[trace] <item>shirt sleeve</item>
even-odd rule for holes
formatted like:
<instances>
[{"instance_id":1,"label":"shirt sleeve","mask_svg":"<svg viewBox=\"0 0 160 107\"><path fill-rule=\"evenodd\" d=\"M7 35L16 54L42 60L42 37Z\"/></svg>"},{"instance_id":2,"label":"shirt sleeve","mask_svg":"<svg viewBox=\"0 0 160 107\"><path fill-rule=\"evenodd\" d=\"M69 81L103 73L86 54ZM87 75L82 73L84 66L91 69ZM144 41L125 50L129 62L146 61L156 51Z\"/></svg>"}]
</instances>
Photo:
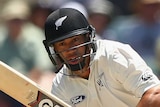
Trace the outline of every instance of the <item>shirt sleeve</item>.
<instances>
[{"instance_id":1,"label":"shirt sleeve","mask_svg":"<svg viewBox=\"0 0 160 107\"><path fill-rule=\"evenodd\" d=\"M114 71L115 71L114 75L117 80L121 83L126 90L131 92L137 97L141 97L145 91L152 87L156 86L156 85L160 84L159 80L156 76L152 71L152 70L136 52L128 45L122 45L115 49L111 57L112 61L112 63L110 64L114 65L113 70Z\"/></svg>"}]
</instances>

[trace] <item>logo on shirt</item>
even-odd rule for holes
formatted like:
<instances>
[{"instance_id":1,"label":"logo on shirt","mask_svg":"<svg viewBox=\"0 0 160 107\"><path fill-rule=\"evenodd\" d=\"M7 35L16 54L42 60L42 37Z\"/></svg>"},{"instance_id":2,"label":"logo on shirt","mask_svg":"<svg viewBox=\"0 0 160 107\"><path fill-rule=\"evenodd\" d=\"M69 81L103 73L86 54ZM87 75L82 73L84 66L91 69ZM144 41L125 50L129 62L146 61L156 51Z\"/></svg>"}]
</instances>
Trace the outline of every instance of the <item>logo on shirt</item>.
<instances>
[{"instance_id":1,"label":"logo on shirt","mask_svg":"<svg viewBox=\"0 0 160 107\"><path fill-rule=\"evenodd\" d=\"M97 80L97 84L101 87L103 87L104 86L102 80L100 78Z\"/></svg>"},{"instance_id":2,"label":"logo on shirt","mask_svg":"<svg viewBox=\"0 0 160 107\"><path fill-rule=\"evenodd\" d=\"M68 16L65 16L60 18L55 22L56 28L57 31L59 27L63 25L62 24L67 17Z\"/></svg>"},{"instance_id":3,"label":"logo on shirt","mask_svg":"<svg viewBox=\"0 0 160 107\"><path fill-rule=\"evenodd\" d=\"M73 98L71 98L72 105L73 103L74 105L79 103L83 101L86 97L84 95L81 95L77 96Z\"/></svg>"},{"instance_id":4,"label":"logo on shirt","mask_svg":"<svg viewBox=\"0 0 160 107\"><path fill-rule=\"evenodd\" d=\"M147 72L142 75L142 80L145 81L149 80L150 79L151 80L153 76L151 73Z\"/></svg>"},{"instance_id":5,"label":"logo on shirt","mask_svg":"<svg viewBox=\"0 0 160 107\"><path fill-rule=\"evenodd\" d=\"M102 79L104 75L104 73L101 73L96 81L99 86L102 87L104 86L104 83L103 83Z\"/></svg>"}]
</instances>

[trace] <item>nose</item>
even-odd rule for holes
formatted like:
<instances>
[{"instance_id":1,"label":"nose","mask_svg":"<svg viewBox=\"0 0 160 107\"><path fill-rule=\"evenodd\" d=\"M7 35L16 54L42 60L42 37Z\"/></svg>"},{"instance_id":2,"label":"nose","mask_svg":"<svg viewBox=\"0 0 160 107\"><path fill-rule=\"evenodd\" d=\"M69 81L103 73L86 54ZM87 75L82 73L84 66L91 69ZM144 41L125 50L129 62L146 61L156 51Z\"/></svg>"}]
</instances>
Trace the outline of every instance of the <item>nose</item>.
<instances>
[{"instance_id":1,"label":"nose","mask_svg":"<svg viewBox=\"0 0 160 107\"><path fill-rule=\"evenodd\" d=\"M77 52L77 47L73 46L74 47L70 47L67 51L68 53L72 53L72 54Z\"/></svg>"}]
</instances>

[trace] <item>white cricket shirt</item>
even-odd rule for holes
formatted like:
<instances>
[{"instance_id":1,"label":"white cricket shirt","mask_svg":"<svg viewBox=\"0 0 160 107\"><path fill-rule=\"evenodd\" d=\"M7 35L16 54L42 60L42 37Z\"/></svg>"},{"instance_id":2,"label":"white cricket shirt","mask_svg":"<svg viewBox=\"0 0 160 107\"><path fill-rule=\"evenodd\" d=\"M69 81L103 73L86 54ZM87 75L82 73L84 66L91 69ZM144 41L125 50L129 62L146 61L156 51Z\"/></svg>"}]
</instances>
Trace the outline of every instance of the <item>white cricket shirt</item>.
<instances>
[{"instance_id":1,"label":"white cricket shirt","mask_svg":"<svg viewBox=\"0 0 160 107\"><path fill-rule=\"evenodd\" d=\"M158 79L152 72L152 71L135 51L128 45L117 42L106 40L97 40L97 50L96 54L92 60L90 64L90 71L91 69L90 75L88 80L82 78L66 76L62 74L68 72L68 69L64 66L54 79L52 89L52 93L69 104L73 105L77 107L136 107L137 104L144 92L150 88L154 86L159 84L159 80Z\"/></svg>"}]
</instances>

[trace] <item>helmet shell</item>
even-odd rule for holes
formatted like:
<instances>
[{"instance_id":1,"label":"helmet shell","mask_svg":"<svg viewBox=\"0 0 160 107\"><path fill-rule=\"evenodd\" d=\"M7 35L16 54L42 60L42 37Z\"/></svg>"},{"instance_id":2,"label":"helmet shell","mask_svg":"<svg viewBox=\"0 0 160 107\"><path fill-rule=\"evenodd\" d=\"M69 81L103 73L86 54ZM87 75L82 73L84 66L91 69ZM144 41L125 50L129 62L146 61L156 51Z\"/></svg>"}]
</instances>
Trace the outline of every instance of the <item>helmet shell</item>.
<instances>
[{"instance_id":1,"label":"helmet shell","mask_svg":"<svg viewBox=\"0 0 160 107\"><path fill-rule=\"evenodd\" d=\"M65 39L76 35L88 33L89 31L88 27L89 25L88 21L87 20L83 14L77 10L70 8L62 8L60 9L59 9L50 14L46 20L45 25L45 31L46 43L47 41L48 45L50 45L58 41L64 40Z\"/></svg>"}]
</instances>

